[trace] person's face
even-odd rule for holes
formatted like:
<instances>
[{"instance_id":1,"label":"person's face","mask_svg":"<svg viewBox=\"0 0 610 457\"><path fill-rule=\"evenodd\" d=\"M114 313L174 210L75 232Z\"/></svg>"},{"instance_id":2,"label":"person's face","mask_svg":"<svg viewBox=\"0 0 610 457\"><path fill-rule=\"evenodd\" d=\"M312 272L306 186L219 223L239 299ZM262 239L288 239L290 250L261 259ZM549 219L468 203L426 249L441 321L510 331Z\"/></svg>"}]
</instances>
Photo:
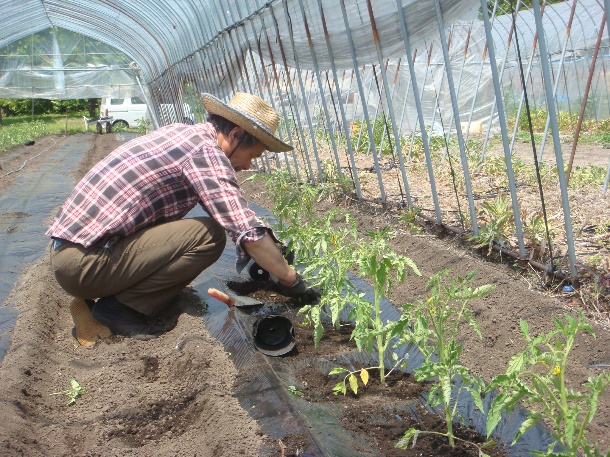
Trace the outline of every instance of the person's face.
<instances>
[{"instance_id":1,"label":"person's face","mask_svg":"<svg viewBox=\"0 0 610 457\"><path fill-rule=\"evenodd\" d=\"M247 146L242 143L234 151L229 158L231 164L236 172L249 169L253 159L260 157L265 150L265 145L259 141L253 145Z\"/></svg>"},{"instance_id":2,"label":"person's face","mask_svg":"<svg viewBox=\"0 0 610 457\"><path fill-rule=\"evenodd\" d=\"M252 160L261 156L267 147L260 141L253 145L247 145L243 143L240 143L238 136L244 132L243 128L237 127L227 135L220 133L218 135L218 143L229 159L235 171L249 170Z\"/></svg>"}]
</instances>

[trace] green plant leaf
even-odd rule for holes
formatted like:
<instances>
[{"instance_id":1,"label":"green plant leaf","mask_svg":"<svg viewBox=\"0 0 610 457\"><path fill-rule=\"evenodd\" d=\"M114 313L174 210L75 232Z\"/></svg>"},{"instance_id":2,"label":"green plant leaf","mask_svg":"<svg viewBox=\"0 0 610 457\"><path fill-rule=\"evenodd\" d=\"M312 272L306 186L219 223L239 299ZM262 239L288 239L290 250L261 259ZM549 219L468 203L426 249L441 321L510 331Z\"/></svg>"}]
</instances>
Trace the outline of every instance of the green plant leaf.
<instances>
[{"instance_id":1,"label":"green plant leaf","mask_svg":"<svg viewBox=\"0 0 610 457\"><path fill-rule=\"evenodd\" d=\"M484 407L482 401L479 389L477 387L474 383L470 384L467 384L466 387L472 397L476 407L481 411L484 411Z\"/></svg>"},{"instance_id":2,"label":"green plant leaf","mask_svg":"<svg viewBox=\"0 0 610 457\"><path fill-rule=\"evenodd\" d=\"M529 326L526 321L525 321L521 319L520 322L520 327L523 334L527 341L528 340L529 341L531 339L529 335Z\"/></svg>"},{"instance_id":3,"label":"green plant leaf","mask_svg":"<svg viewBox=\"0 0 610 457\"><path fill-rule=\"evenodd\" d=\"M491 440L483 444L478 448L480 449L484 449L497 445L497 441L493 440Z\"/></svg>"},{"instance_id":4,"label":"green plant leaf","mask_svg":"<svg viewBox=\"0 0 610 457\"><path fill-rule=\"evenodd\" d=\"M349 373L349 370L346 369L341 367L336 367L338 368L333 368L329 373L329 375L344 374Z\"/></svg>"},{"instance_id":5,"label":"green plant leaf","mask_svg":"<svg viewBox=\"0 0 610 457\"><path fill-rule=\"evenodd\" d=\"M532 413L521 425L511 444L514 445L519 439L525 433L540 420L542 416L537 413Z\"/></svg>"},{"instance_id":6,"label":"green plant leaf","mask_svg":"<svg viewBox=\"0 0 610 457\"><path fill-rule=\"evenodd\" d=\"M501 419L507 395L502 392L495 397L487 414L486 429L486 433L488 438L492 433Z\"/></svg>"},{"instance_id":7,"label":"green plant leaf","mask_svg":"<svg viewBox=\"0 0 610 457\"><path fill-rule=\"evenodd\" d=\"M340 393L344 395L346 395L347 390L346 389L346 385L344 380L336 384L333 388L333 392L336 396L337 395Z\"/></svg>"},{"instance_id":8,"label":"green plant leaf","mask_svg":"<svg viewBox=\"0 0 610 457\"><path fill-rule=\"evenodd\" d=\"M519 373L524 370L526 355L525 353L519 353L512 357L507 370L507 375L511 375L515 373Z\"/></svg>"},{"instance_id":9,"label":"green plant leaf","mask_svg":"<svg viewBox=\"0 0 610 457\"><path fill-rule=\"evenodd\" d=\"M394 446L401 449L407 449L412 439L412 447L415 447L418 437L421 432L422 431L412 428L407 430L403 436Z\"/></svg>"},{"instance_id":10,"label":"green plant leaf","mask_svg":"<svg viewBox=\"0 0 610 457\"><path fill-rule=\"evenodd\" d=\"M288 385L288 390L293 394L300 397L301 396L303 395L303 392L297 389L295 386L291 385L289 387Z\"/></svg>"}]
</instances>

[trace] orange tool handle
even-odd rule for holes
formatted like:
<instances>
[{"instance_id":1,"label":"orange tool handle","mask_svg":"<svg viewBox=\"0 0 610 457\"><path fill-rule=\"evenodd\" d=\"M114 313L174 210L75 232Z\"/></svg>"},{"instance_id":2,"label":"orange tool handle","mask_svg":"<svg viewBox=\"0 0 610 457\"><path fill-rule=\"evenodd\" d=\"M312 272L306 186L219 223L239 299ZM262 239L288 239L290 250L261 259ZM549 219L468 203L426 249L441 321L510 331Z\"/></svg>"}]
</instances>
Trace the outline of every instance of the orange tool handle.
<instances>
[{"instance_id":1,"label":"orange tool handle","mask_svg":"<svg viewBox=\"0 0 610 457\"><path fill-rule=\"evenodd\" d=\"M227 306L231 307L234 305L235 301L234 299L230 297L226 294L214 288L209 288L208 290L208 294L214 298L215 298L221 301L227 305Z\"/></svg>"}]
</instances>

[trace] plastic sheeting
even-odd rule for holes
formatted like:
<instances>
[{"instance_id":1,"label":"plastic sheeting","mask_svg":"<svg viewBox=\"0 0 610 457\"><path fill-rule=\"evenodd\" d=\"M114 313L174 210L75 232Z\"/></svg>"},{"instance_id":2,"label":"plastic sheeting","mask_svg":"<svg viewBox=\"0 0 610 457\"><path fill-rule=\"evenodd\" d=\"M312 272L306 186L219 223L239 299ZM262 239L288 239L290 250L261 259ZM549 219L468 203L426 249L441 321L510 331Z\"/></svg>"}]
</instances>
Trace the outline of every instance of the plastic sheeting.
<instances>
[{"instance_id":1,"label":"plastic sheeting","mask_svg":"<svg viewBox=\"0 0 610 457\"><path fill-rule=\"evenodd\" d=\"M479 11L480 3L463 0L439 0L442 23L438 21L435 0L384 0L370 1L312 0L204 2L194 0L143 2L139 1L104 3L83 0L31 1L0 0L0 16L6 19L0 28L0 98L79 98L138 94L137 74L145 86L153 81L172 85L164 88L146 87L154 102L182 104L184 82L193 81L198 89L229 97L235 89L256 92L252 77L263 78L260 63L305 71L328 71L333 65L338 72L361 68L368 106L374 113L385 93L372 85L371 65L388 64L388 75L395 75L392 93L397 118L403 119L398 129L407 132L415 129L417 114L413 100L407 101L412 78L423 84L422 109L426 114L426 123L438 129L439 118L450 119L451 111L442 51L439 40L439 26L445 29L462 118L482 122L489 118L494 100L493 82L485 49L487 43ZM598 31L603 8L596 0L578 1L572 26L567 29L572 1L544 7L543 25L556 75L562 79L557 98L565 110L576 104ZM507 91L507 108L513 110L519 104L516 48L511 14L494 17L492 26L498 64L506 67L502 82ZM535 21L531 11L522 8L515 21L519 44L526 66L536 35ZM415 74L411 75L406 64L404 43L398 15L404 16L415 56ZM534 56L531 73L532 95L543 102L539 55ZM597 101L607 97L603 64L594 77ZM320 91L316 84L306 85L298 96L312 102ZM595 110L597 117L609 116L607 105L600 104ZM358 91L353 78L343 90L347 94ZM511 6L505 2L498 2L497 9L505 14ZM558 61L563 48L568 50L565 60ZM609 39L605 34L601 47L607 48ZM254 63L245 55L254 52ZM71 35L58 27L78 32ZM33 38L27 35L34 31L41 31ZM362 103L355 115L362 115ZM349 51L354 47L355 61Z\"/></svg>"},{"instance_id":2,"label":"plastic sheeting","mask_svg":"<svg viewBox=\"0 0 610 457\"><path fill-rule=\"evenodd\" d=\"M105 44L77 33L62 29L53 28L14 42L0 50L0 97L7 98L75 99L110 96L136 95L141 93L129 57Z\"/></svg>"}]
</instances>

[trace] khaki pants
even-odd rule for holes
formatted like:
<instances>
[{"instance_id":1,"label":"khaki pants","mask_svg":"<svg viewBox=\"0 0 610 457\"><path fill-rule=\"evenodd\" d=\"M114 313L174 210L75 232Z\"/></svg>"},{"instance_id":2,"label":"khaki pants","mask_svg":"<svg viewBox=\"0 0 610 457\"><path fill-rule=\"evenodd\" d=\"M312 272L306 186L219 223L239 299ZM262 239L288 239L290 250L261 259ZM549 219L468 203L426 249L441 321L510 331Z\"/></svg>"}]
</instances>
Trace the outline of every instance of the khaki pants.
<instances>
[{"instance_id":1,"label":"khaki pants","mask_svg":"<svg viewBox=\"0 0 610 457\"><path fill-rule=\"evenodd\" d=\"M51 248L51 265L57 281L64 290L75 297L90 299L114 295L122 303L148 316L153 316L163 309L174 297L206 268L218 260L225 246L226 238L224 229L212 218L202 217L171 222L146 229L117 241L108 248L100 247L85 248L81 245L64 242L56 249Z\"/></svg>"}]
</instances>

